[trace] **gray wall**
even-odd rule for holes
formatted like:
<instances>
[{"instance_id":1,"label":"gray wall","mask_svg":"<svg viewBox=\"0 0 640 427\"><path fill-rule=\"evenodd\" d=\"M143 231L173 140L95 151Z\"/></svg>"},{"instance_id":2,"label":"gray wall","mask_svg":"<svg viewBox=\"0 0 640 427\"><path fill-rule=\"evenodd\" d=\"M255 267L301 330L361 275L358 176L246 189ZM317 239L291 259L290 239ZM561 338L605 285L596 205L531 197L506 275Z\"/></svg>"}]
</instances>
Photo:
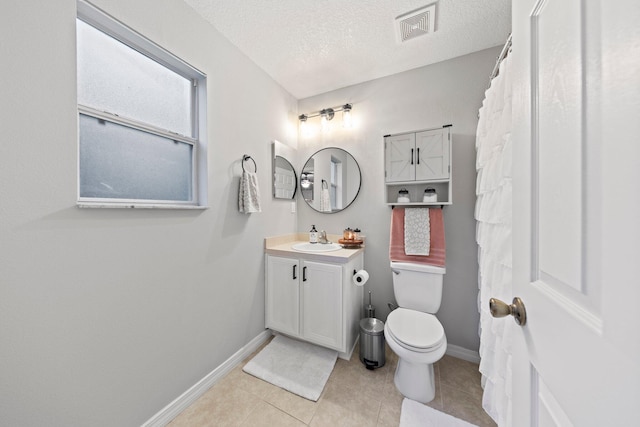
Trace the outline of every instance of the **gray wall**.
<instances>
[{"instance_id":1,"label":"gray wall","mask_svg":"<svg viewBox=\"0 0 640 427\"><path fill-rule=\"evenodd\" d=\"M296 145L297 101L182 2L173 0L97 0L96 5L208 74L209 209L205 211L76 209L77 165L77 124L75 68L75 0L3 2L0 18L0 87L0 310L0 424L8 426L139 426L264 330L263 237L296 231L295 214L290 213L290 202L270 199L271 139ZM241 157L245 152L256 159L264 204L262 213L249 215L237 213L237 196Z\"/></svg>"},{"instance_id":2,"label":"gray wall","mask_svg":"<svg viewBox=\"0 0 640 427\"><path fill-rule=\"evenodd\" d=\"M301 114L352 102L355 128L349 131L340 127L341 114L337 112L333 130L329 135L318 134L298 141L298 157L296 169L300 170L307 157L322 147L337 146L351 152L362 169L362 186L360 194L354 204L344 211L333 214L319 214L300 201L298 217L299 231L306 232L311 224L330 233L339 233L346 227L359 227L367 237L365 268L370 272L370 280L365 287L365 297L371 289L378 318L385 319L388 313L387 303L394 301L388 254L391 208L384 203L384 185L383 135L453 124L453 205L444 207L445 231L447 247L447 264L442 305L437 315L444 327L449 343L477 353L479 347L477 297L477 248L475 242L475 222L473 217L475 200L475 138L478 110L482 103L489 76L501 47L497 47L440 63L301 100L298 107Z\"/></svg>"},{"instance_id":3,"label":"gray wall","mask_svg":"<svg viewBox=\"0 0 640 427\"><path fill-rule=\"evenodd\" d=\"M99 7L208 74L209 209L205 211L76 209L77 165L77 122L75 74L75 0L43 1L27 0L4 5L0 17L1 88L0 117L0 286L0 425L140 425L264 330L263 237L306 230L311 223L330 232L340 232L345 226L359 227L369 236L365 262L372 275L370 285L380 314L386 317L386 302L393 300L387 251L390 208L384 205L382 135L454 123L454 206L445 208L448 248L448 264L443 305L439 314L451 343L477 350L476 253L473 218L474 138L478 109L498 48L301 101L301 112L353 101L357 128L351 132L335 131L330 138L296 141L298 102L182 2L167 0L94 0ZM298 201L298 215L290 213L291 202L270 199L270 143L274 138L299 150L294 165L299 173L306 157L327 144L348 149L362 165L363 187L356 203L340 214L320 215ZM263 213L247 215L237 213L237 189L241 155L247 153L256 159L262 192Z\"/></svg>"}]
</instances>

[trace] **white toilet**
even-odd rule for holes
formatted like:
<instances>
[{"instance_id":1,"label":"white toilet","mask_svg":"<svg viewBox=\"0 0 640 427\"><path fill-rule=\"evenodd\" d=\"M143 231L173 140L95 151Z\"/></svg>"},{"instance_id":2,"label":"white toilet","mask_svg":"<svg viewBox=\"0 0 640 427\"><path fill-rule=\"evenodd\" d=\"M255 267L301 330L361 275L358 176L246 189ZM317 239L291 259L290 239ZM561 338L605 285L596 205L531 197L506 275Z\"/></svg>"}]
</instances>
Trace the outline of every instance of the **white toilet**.
<instances>
[{"instance_id":1,"label":"white toilet","mask_svg":"<svg viewBox=\"0 0 640 427\"><path fill-rule=\"evenodd\" d=\"M444 267L401 262L391 262L394 294L399 307L389 314L384 329L384 336L389 346L399 359L394 378L395 385L403 396L422 403L430 402L435 396L435 389L433 364L444 356L447 344L443 327L435 315L441 304L443 277L446 271Z\"/></svg>"}]
</instances>

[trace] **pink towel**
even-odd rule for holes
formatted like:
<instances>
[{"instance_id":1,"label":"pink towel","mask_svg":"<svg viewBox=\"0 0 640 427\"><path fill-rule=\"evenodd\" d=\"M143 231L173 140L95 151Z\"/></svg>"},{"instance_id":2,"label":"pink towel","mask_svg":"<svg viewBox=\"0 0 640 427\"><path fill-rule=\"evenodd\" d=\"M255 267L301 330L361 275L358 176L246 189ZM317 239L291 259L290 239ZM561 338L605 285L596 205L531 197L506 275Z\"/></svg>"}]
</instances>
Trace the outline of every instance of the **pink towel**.
<instances>
[{"instance_id":1,"label":"pink towel","mask_svg":"<svg viewBox=\"0 0 640 427\"><path fill-rule=\"evenodd\" d=\"M406 255L404 249L404 220L405 208L395 207L392 211L390 234L390 245L389 256L391 261L406 262L410 262L434 265L444 267L446 264L446 247L444 233L444 225L442 209L429 209L429 215L431 234L431 243L429 256L412 255Z\"/></svg>"}]
</instances>

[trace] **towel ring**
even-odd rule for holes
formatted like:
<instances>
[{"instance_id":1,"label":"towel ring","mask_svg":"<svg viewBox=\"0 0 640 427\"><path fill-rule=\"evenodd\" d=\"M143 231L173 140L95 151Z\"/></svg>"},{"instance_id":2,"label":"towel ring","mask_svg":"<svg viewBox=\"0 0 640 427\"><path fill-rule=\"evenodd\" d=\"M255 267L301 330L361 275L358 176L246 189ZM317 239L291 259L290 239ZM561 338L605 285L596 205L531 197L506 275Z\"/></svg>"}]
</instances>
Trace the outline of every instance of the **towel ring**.
<instances>
[{"instance_id":1,"label":"towel ring","mask_svg":"<svg viewBox=\"0 0 640 427\"><path fill-rule=\"evenodd\" d=\"M243 172L245 171L244 164L245 161L250 160L252 161L254 165L255 173L257 173L257 165L254 159L250 156L245 154L242 158L242 166Z\"/></svg>"},{"instance_id":2,"label":"towel ring","mask_svg":"<svg viewBox=\"0 0 640 427\"><path fill-rule=\"evenodd\" d=\"M322 189L328 189L328 185L326 180L322 179L321 181Z\"/></svg>"}]
</instances>

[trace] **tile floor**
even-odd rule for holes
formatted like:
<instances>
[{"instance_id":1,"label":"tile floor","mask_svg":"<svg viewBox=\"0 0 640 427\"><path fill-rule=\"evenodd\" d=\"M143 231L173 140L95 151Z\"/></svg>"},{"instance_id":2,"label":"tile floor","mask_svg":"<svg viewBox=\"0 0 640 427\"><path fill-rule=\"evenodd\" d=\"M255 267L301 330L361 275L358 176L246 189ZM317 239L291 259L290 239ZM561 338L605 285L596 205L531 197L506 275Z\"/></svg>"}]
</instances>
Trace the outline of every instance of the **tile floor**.
<instances>
[{"instance_id":1,"label":"tile floor","mask_svg":"<svg viewBox=\"0 0 640 427\"><path fill-rule=\"evenodd\" d=\"M318 402L313 402L302 398L243 372L242 368L260 349L250 356L171 422L170 427L189 426L332 426L368 426L387 427L399 425L401 407L403 396L396 390L393 379L398 357L387 347L385 367L369 372L360 362L357 348L349 362L339 358ZM481 408L482 393L478 365L448 355L435 364L436 386L436 398L427 405L482 427L496 425Z\"/></svg>"}]
</instances>

